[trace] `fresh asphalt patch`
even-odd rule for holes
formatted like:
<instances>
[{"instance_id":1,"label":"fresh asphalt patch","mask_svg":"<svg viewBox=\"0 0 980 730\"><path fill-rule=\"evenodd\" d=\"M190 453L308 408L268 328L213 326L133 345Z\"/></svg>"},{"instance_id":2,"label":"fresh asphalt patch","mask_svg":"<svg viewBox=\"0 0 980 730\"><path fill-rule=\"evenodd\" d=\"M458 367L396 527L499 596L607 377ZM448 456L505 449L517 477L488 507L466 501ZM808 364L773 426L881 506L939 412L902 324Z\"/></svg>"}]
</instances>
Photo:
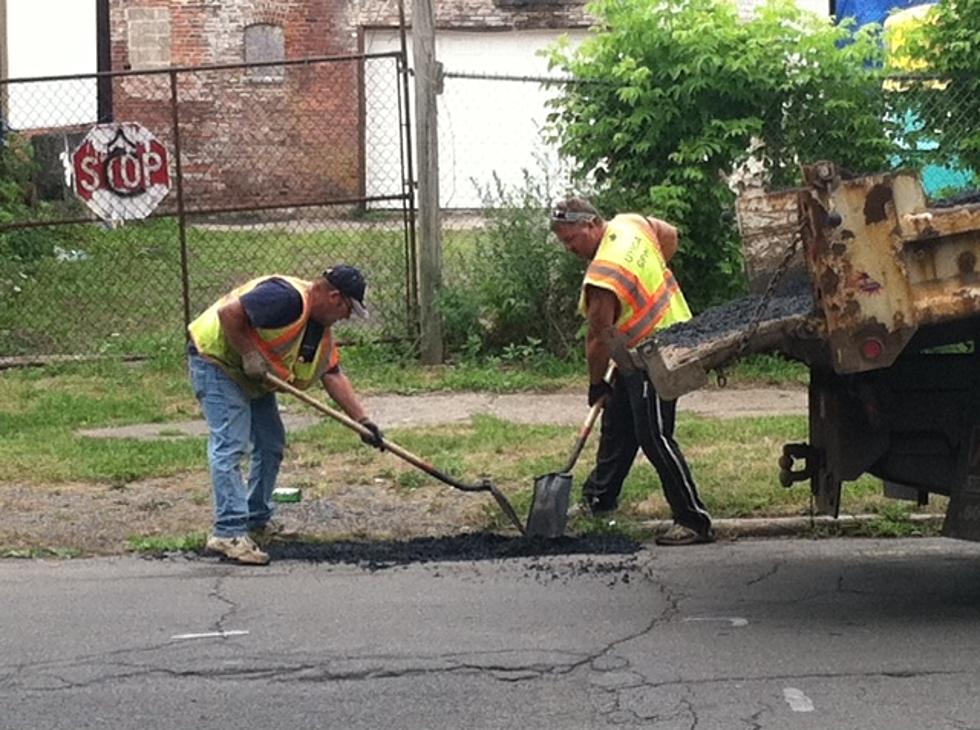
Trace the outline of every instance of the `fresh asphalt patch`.
<instances>
[{"instance_id":1,"label":"fresh asphalt patch","mask_svg":"<svg viewBox=\"0 0 980 730\"><path fill-rule=\"evenodd\" d=\"M438 537L421 537L405 540L379 540L369 541L347 540L320 542L297 541L272 543L265 548L273 561L301 561L317 563L354 565L372 571L413 564L487 561L558 556L631 556L644 549L641 543L625 536L613 534L570 536L550 540L519 537L480 532ZM180 553L187 559L216 559L212 554L203 552ZM146 556L161 558L174 557L174 553L162 552Z\"/></svg>"}]
</instances>

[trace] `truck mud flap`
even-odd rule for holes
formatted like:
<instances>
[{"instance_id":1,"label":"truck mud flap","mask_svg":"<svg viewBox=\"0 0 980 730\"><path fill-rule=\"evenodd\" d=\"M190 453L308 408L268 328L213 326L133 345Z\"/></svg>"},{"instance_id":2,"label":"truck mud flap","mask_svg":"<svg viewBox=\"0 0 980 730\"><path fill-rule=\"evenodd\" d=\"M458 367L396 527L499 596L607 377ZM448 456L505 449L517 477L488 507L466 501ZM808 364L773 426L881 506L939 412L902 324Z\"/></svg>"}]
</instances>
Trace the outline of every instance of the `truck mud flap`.
<instances>
[{"instance_id":1,"label":"truck mud flap","mask_svg":"<svg viewBox=\"0 0 980 730\"><path fill-rule=\"evenodd\" d=\"M967 476L962 485L951 494L941 534L947 537L980 542L980 426L974 426L971 438Z\"/></svg>"}]
</instances>

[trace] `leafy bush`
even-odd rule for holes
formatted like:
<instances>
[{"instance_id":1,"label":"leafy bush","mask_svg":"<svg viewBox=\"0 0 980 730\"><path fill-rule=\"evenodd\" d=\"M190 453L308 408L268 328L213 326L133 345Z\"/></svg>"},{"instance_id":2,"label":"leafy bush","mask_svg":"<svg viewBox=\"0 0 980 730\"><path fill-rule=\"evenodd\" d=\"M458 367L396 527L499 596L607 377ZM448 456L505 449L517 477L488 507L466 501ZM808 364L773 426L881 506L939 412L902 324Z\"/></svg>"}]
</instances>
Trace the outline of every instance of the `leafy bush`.
<instances>
[{"instance_id":1,"label":"leafy bush","mask_svg":"<svg viewBox=\"0 0 980 730\"><path fill-rule=\"evenodd\" d=\"M583 265L566 252L550 233L548 211L552 196L547 181L538 180L525 170L522 187L507 190L497 178L491 188L480 190L488 220L460 267L466 271L465 282L443 288L440 297L445 342L449 352L462 356L503 355L504 359L528 361L539 351L563 357L571 352L580 340L581 320L577 313L578 296L583 274Z\"/></svg>"},{"instance_id":2,"label":"leafy bush","mask_svg":"<svg viewBox=\"0 0 980 730\"><path fill-rule=\"evenodd\" d=\"M33 160L32 147L28 141L16 135L6 135L0 147L0 226L25 221L37 216L31 212ZM0 259L12 263L31 263L52 252L52 246L42 229L26 228L0 232Z\"/></svg>"},{"instance_id":3,"label":"leafy bush","mask_svg":"<svg viewBox=\"0 0 980 730\"><path fill-rule=\"evenodd\" d=\"M66 234L60 228L42 227L17 228L4 230L5 225L42 220L49 215L52 206L36 200L33 179L36 165L30 140L22 136L8 133L0 141L0 295L5 297L19 292L24 284L30 280L40 262L54 254L57 245L65 240Z\"/></svg>"},{"instance_id":4,"label":"leafy bush","mask_svg":"<svg viewBox=\"0 0 980 730\"><path fill-rule=\"evenodd\" d=\"M554 101L550 120L553 138L574 163L577 178L594 180L601 193L597 201L607 214L628 210L655 214L679 226L683 241L674 267L695 310L728 299L743 286L737 233L729 214L735 197L724 181L755 140L761 140L774 188L798 181L798 163L830 158L857 173L885 168L890 144L879 70L882 53L877 26L838 25L797 8L791 0L771 0L743 22L734 3L723 0L593 0L588 9L597 20L594 34L575 50L562 42L550 50L551 64L575 78Z\"/></svg>"}]
</instances>

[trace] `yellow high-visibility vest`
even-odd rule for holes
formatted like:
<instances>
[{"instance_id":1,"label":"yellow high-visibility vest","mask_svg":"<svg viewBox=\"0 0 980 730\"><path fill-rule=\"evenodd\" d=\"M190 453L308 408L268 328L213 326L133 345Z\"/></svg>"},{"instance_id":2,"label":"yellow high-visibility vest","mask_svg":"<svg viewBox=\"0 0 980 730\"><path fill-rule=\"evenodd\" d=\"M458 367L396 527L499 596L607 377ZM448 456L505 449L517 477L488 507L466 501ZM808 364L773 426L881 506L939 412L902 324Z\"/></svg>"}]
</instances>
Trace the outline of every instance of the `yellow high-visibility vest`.
<instances>
[{"instance_id":1,"label":"yellow high-visibility vest","mask_svg":"<svg viewBox=\"0 0 980 730\"><path fill-rule=\"evenodd\" d=\"M590 285L609 290L615 294L620 304L620 314L615 326L626 338L630 346L635 345L657 330L691 319L690 309L671 271L667 266L653 227L643 216L632 214L621 214L608 221L605 232L594 257L587 269L583 282L579 305L582 314L586 315L586 287Z\"/></svg>"},{"instance_id":2,"label":"yellow high-visibility vest","mask_svg":"<svg viewBox=\"0 0 980 730\"><path fill-rule=\"evenodd\" d=\"M241 356L226 338L218 316L218 309L232 299L242 296L267 280L277 278L285 281L295 288L302 298L303 308L299 318L286 326L277 328L253 328L250 334L254 343L272 365L276 375L302 389L307 388L322 377L325 372L339 363L339 353L330 328L326 327L312 359L305 361L300 357L300 349L310 314L310 292L314 283L292 277L277 275L256 278L237 288L214 303L191 323L188 328L198 352L204 357L218 364L251 394L256 395L272 390L247 377L242 368Z\"/></svg>"}]
</instances>

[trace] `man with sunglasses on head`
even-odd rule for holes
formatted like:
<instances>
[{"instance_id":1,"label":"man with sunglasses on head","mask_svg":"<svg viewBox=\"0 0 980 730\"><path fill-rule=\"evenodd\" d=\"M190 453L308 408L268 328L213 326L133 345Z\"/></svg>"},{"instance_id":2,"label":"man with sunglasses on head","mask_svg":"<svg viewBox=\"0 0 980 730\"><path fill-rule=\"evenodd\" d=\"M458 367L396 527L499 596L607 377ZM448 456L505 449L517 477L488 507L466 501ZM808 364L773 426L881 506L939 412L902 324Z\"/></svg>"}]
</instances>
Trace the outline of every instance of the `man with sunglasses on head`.
<instances>
[{"instance_id":1,"label":"man with sunglasses on head","mask_svg":"<svg viewBox=\"0 0 980 730\"><path fill-rule=\"evenodd\" d=\"M272 494L285 448L285 430L279 414L274 387L266 381L268 373L305 390L319 380L332 399L353 419L365 426L372 434L361 438L366 444L383 450L383 433L366 414L349 379L341 369L331 326L354 315L365 317L364 298L366 284L362 273L354 266L340 265L328 269L312 281L280 275L258 277L222 297L189 325L190 340L188 346L190 379L210 429L208 455L213 489L214 525L205 547L239 563L265 565L270 557L256 543L289 536L280 522L273 520ZM247 485L242 477L241 463L246 453L251 457Z\"/></svg>"},{"instance_id":2,"label":"man with sunglasses on head","mask_svg":"<svg viewBox=\"0 0 980 730\"><path fill-rule=\"evenodd\" d=\"M612 386L603 377L616 343L632 348L655 331L691 318L689 307L667 264L678 248L677 228L659 219L635 214L620 214L606 222L592 204L584 198L571 197L556 204L551 213L551 229L569 252L588 262L580 299L580 310L587 320L586 354L590 381L588 404L604 403L596 466L583 487L583 509L594 517L615 511L624 481L640 448L659 474L662 490L672 511L674 526L655 540L660 545L689 545L714 541L710 517L700 498L693 476L674 436L676 400L661 400L645 371L621 364Z\"/></svg>"}]
</instances>

